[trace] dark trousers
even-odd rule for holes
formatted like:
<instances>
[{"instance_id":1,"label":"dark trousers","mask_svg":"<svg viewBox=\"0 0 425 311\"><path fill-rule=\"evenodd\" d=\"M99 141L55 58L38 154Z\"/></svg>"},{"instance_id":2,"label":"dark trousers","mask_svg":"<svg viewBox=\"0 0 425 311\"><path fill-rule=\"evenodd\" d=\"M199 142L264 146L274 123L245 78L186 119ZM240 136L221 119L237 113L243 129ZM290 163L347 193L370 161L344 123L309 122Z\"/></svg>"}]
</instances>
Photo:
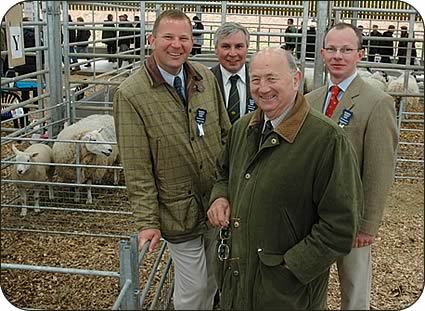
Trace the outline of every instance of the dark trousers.
<instances>
[{"instance_id":1,"label":"dark trousers","mask_svg":"<svg viewBox=\"0 0 425 311\"><path fill-rule=\"evenodd\" d=\"M116 42L108 42L106 43L107 47L107 53L110 54L115 54L117 53L117 49ZM109 58L108 61L111 62L116 62L116 59L114 58Z\"/></svg>"}]
</instances>

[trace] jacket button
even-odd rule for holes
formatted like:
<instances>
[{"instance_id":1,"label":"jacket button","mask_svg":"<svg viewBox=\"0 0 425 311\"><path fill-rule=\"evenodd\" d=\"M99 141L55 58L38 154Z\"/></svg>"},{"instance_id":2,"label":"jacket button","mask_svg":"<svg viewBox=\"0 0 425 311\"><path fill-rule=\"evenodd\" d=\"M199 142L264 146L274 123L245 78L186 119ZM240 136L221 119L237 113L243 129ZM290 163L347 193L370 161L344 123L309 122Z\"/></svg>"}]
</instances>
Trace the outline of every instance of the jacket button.
<instances>
[{"instance_id":1,"label":"jacket button","mask_svg":"<svg viewBox=\"0 0 425 311\"><path fill-rule=\"evenodd\" d=\"M250 173L246 173L245 175L245 179L250 179L251 177Z\"/></svg>"},{"instance_id":2,"label":"jacket button","mask_svg":"<svg viewBox=\"0 0 425 311\"><path fill-rule=\"evenodd\" d=\"M274 139L271 139L271 142L273 145L277 143L277 139L276 138L272 138Z\"/></svg>"},{"instance_id":3,"label":"jacket button","mask_svg":"<svg viewBox=\"0 0 425 311\"><path fill-rule=\"evenodd\" d=\"M239 271L238 270L234 270L233 272L233 276L236 277L240 276L239 275Z\"/></svg>"},{"instance_id":4,"label":"jacket button","mask_svg":"<svg viewBox=\"0 0 425 311\"><path fill-rule=\"evenodd\" d=\"M234 222L234 227L237 228L240 226L240 223L237 221Z\"/></svg>"}]
</instances>

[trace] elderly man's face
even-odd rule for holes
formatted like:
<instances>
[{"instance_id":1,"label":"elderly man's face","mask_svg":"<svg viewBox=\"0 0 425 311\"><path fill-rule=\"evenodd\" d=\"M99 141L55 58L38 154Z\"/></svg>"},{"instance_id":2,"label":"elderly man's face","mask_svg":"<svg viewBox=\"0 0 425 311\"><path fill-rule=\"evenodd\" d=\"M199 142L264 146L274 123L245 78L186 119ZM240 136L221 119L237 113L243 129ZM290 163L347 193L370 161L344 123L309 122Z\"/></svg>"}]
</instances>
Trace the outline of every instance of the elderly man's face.
<instances>
[{"instance_id":1,"label":"elderly man's face","mask_svg":"<svg viewBox=\"0 0 425 311\"><path fill-rule=\"evenodd\" d=\"M294 71L289 68L288 62L285 53L282 49L266 49L255 56L251 62L250 69L250 81L251 95L260 109L264 111L268 118L273 119L282 114L293 102L296 96L302 75L300 71Z\"/></svg>"}]
</instances>

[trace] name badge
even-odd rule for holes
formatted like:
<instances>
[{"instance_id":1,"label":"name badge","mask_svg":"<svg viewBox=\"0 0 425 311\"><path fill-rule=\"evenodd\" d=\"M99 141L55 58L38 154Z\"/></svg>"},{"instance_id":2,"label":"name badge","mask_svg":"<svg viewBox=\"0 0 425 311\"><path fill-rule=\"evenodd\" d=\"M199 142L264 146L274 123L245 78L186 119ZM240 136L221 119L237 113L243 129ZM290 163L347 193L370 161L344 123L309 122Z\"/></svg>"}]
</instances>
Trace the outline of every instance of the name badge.
<instances>
[{"instance_id":1,"label":"name badge","mask_svg":"<svg viewBox=\"0 0 425 311\"><path fill-rule=\"evenodd\" d=\"M197 131L198 137L200 137L204 136L203 124L205 123L206 119L207 111L204 109L198 108L200 109L197 109L195 117L195 120L197 124Z\"/></svg>"},{"instance_id":2,"label":"name badge","mask_svg":"<svg viewBox=\"0 0 425 311\"><path fill-rule=\"evenodd\" d=\"M247 113L249 113L256 110L256 106L255 101L251 98L248 99L247 108Z\"/></svg>"},{"instance_id":3,"label":"name badge","mask_svg":"<svg viewBox=\"0 0 425 311\"><path fill-rule=\"evenodd\" d=\"M351 118L353 114L353 112L347 109L344 109L338 121L338 125L342 128L349 124Z\"/></svg>"}]
</instances>

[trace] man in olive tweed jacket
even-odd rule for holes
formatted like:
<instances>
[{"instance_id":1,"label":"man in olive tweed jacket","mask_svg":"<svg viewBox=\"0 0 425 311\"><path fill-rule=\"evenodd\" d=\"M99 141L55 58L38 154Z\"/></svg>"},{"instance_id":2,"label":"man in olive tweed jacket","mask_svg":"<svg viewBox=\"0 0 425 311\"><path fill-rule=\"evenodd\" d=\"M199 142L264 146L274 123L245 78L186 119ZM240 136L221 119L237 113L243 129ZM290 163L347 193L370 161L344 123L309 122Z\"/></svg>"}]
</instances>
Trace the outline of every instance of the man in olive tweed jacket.
<instances>
[{"instance_id":1,"label":"man in olive tweed jacket","mask_svg":"<svg viewBox=\"0 0 425 311\"><path fill-rule=\"evenodd\" d=\"M114 115L120 154L124 168L129 197L139 230L139 249L150 239L150 251L161 236L168 242L175 270L174 308L179 309L211 309L216 286L209 259L215 255L213 231L208 228L206 212L211 189L215 180L215 162L224 145L230 124L216 79L206 66L196 63L188 63L187 59L193 44L191 21L180 10L170 10L162 13L155 23L153 33L149 39L154 54L145 61L141 69L124 81L118 88L114 95ZM183 80L184 92L181 98L173 86L178 76Z\"/></svg>"}]
</instances>

